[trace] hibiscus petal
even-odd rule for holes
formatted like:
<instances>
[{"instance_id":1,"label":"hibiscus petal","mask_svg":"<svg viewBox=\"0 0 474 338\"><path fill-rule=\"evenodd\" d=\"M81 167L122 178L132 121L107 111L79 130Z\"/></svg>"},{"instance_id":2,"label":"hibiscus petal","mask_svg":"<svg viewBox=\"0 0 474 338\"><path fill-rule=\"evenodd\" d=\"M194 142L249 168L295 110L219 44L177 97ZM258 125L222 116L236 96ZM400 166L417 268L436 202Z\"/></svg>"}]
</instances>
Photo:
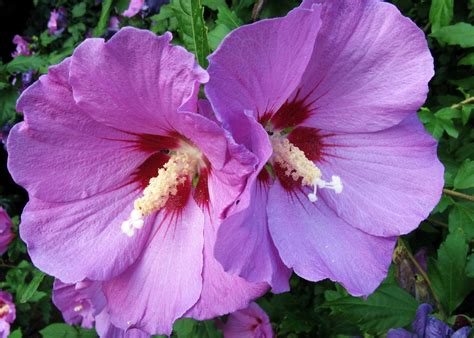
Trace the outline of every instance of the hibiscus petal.
<instances>
[{"instance_id":1,"label":"hibiscus petal","mask_svg":"<svg viewBox=\"0 0 474 338\"><path fill-rule=\"evenodd\" d=\"M170 335L174 321L179 318L199 300L202 287L203 247L203 225L204 221L202 212L193 199L189 198L188 202L182 210L177 214L162 212L158 214L154 223L154 229L147 246L142 255L129 269L119 276L104 283L104 288L112 323L121 329L137 328L152 334L161 334Z\"/></svg>"},{"instance_id":2,"label":"hibiscus petal","mask_svg":"<svg viewBox=\"0 0 474 338\"><path fill-rule=\"evenodd\" d=\"M220 119L227 120L233 114L241 115L244 110L252 110L257 118L268 112L275 112L283 104L298 85L311 54L320 25L319 15L321 9L317 6L310 10L306 9L295 9L285 17L260 21L251 25L243 26L235 30L226 37L220 46L209 58L210 64L209 69L210 81L206 88L207 95Z\"/></svg>"},{"instance_id":3,"label":"hibiscus petal","mask_svg":"<svg viewBox=\"0 0 474 338\"><path fill-rule=\"evenodd\" d=\"M271 324L268 315L255 303L251 303L248 308L236 312L231 314L230 315L226 323L221 327L225 338L270 338L274 336Z\"/></svg>"},{"instance_id":4,"label":"hibiscus petal","mask_svg":"<svg viewBox=\"0 0 474 338\"><path fill-rule=\"evenodd\" d=\"M342 193L338 194L324 189L318 191L329 206L348 223L368 233L379 236L395 236L412 231L426 218L440 199L443 186L443 167L437 158L436 142L424 129L415 114L394 128L374 133L329 135L323 142L330 145L322 148L325 155L317 166L323 171L323 178L328 179L333 175L340 176L344 187Z\"/></svg>"},{"instance_id":5,"label":"hibiscus petal","mask_svg":"<svg viewBox=\"0 0 474 338\"><path fill-rule=\"evenodd\" d=\"M267 291L268 287L267 283L251 283L238 276L226 273L221 265L214 257L213 253L217 235L218 224L212 222L208 212L205 216L204 235L204 263L202 275L203 281L201 296L198 302L184 315L200 320L210 319L219 316L247 307L251 301L261 296Z\"/></svg>"},{"instance_id":6,"label":"hibiscus petal","mask_svg":"<svg viewBox=\"0 0 474 338\"><path fill-rule=\"evenodd\" d=\"M281 261L268 232L265 207L267 199L267 185L257 182L257 176L271 155L272 149L266 132L253 116L244 114L239 123L230 123L232 134L238 142L244 145L256 155L259 161L252 176L248 178L245 189L234 205L227 210L226 214L227 218L223 221L218 231L218 237L214 254L227 272L238 275L252 282L266 282L272 286L272 291L276 293L290 290L288 282L291 272ZM229 195L227 190L219 189L219 184L213 181L214 176L210 176L210 192L221 200L223 196ZM227 176L231 177L236 175L229 172ZM230 184L235 187L235 182Z\"/></svg>"},{"instance_id":7,"label":"hibiscus petal","mask_svg":"<svg viewBox=\"0 0 474 338\"><path fill-rule=\"evenodd\" d=\"M396 238L384 238L372 236L354 228L336 215L321 199L315 203L311 203L305 195L298 192L290 194L283 188L279 181L275 181L269 192L269 201L267 206L269 229L272 237L283 261L288 267L293 268L296 274L310 281L317 281L327 278L340 283L354 296L368 295L375 290L387 274Z\"/></svg>"},{"instance_id":8,"label":"hibiscus petal","mask_svg":"<svg viewBox=\"0 0 474 338\"><path fill-rule=\"evenodd\" d=\"M302 80L302 85L296 98L311 104L312 115L304 124L312 127L335 131L355 132L374 131L390 127L398 123L421 106L425 100L428 92L428 82L434 74L432 57L429 51L424 33L409 19L401 15L398 9L391 4L376 0L343 0L339 1L325 1L323 5L322 20L323 24L319 32L312 57Z\"/></svg>"},{"instance_id":9,"label":"hibiscus petal","mask_svg":"<svg viewBox=\"0 0 474 338\"><path fill-rule=\"evenodd\" d=\"M174 130L173 126L179 117L176 111L190 100L196 101L195 84L207 82L208 74L197 65L194 56L181 47L171 46L170 41L172 37L169 32L159 37L148 31L128 27L122 29L107 42L102 39L88 39L77 47L72 57L70 81L77 103L98 121L118 129L135 133L162 134Z\"/></svg>"},{"instance_id":10,"label":"hibiscus petal","mask_svg":"<svg viewBox=\"0 0 474 338\"><path fill-rule=\"evenodd\" d=\"M99 334L101 338L149 338L150 335L142 331L137 329L133 329L126 331L122 329L115 327L110 321L110 317L107 311L103 310L96 318L96 330L98 334Z\"/></svg>"},{"instance_id":11,"label":"hibiscus petal","mask_svg":"<svg viewBox=\"0 0 474 338\"><path fill-rule=\"evenodd\" d=\"M271 285L274 293L289 291L289 279L292 272L282 262L270 236L268 229L266 208L268 188L254 180L239 199L239 203L231 215L224 220L219 230L214 254L227 272L239 275L252 282L266 282Z\"/></svg>"},{"instance_id":12,"label":"hibiscus petal","mask_svg":"<svg viewBox=\"0 0 474 338\"><path fill-rule=\"evenodd\" d=\"M87 280L74 284L68 284L64 283L58 279L55 279L53 286L52 300L54 304L61 312L65 322L71 325L75 325L79 324L84 328L93 328L94 320L95 316L99 314L104 308L106 304L106 301L102 291L102 287L100 282L95 282Z\"/></svg>"},{"instance_id":13,"label":"hibiscus petal","mask_svg":"<svg viewBox=\"0 0 474 338\"><path fill-rule=\"evenodd\" d=\"M33 198L24 209L20 229L21 238L26 242L29 254L34 264L43 271L60 279L66 283L74 283L87 278L93 280L103 280L117 275L134 262L141 252L147 238L151 224L147 225L135 234L133 238L127 237L121 230L121 223L128 218L133 206L133 201L140 195L140 191L135 185L127 185L120 188L85 199L68 203L49 203Z\"/></svg>"},{"instance_id":14,"label":"hibiscus petal","mask_svg":"<svg viewBox=\"0 0 474 338\"><path fill-rule=\"evenodd\" d=\"M387 338L418 338L418 336L404 329L400 328L398 329L390 329L387 334Z\"/></svg>"},{"instance_id":15,"label":"hibiscus petal","mask_svg":"<svg viewBox=\"0 0 474 338\"><path fill-rule=\"evenodd\" d=\"M186 136L206 157L211 163L213 168L220 169L222 168L226 160L226 154L225 150L227 146L227 138L224 130L214 122L203 116L195 113L185 112L180 112L181 117L179 122L175 127L179 133Z\"/></svg>"},{"instance_id":16,"label":"hibiscus petal","mask_svg":"<svg viewBox=\"0 0 474 338\"><path fill-rule=\"evenodd\" d=\"M9 169L16 182L26 188L31 195L45 201L64 202L88 197L109 189L123 183L147 156L150 152L140 151L134 147L139 138L112 129L95 121L75 104L68 81L70 58L58 65L50 68L48 75L43 76L23 93L18 102L17 109L25 114L25 122L16 125L11 131L8 139Z\"/></svg>"}]
</instances>

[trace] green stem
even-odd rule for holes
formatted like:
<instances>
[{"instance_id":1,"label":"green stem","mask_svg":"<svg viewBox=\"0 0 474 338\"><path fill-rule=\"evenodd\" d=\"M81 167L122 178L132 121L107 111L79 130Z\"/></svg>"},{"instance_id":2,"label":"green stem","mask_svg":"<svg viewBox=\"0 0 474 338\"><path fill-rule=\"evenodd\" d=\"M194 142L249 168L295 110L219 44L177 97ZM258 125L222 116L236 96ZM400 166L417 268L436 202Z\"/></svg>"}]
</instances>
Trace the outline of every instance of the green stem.
<instances>
[{"instance_id":1,"label":"green stem","mask_svg":"<svg viewBox=\"0 0 474 338\"><path fill-rule=\"evenodd\" d=\"M441 226L447 228L449 228L449 225L445 223L441 222L431 218L428 218L427 221L433 224Z\"/></svg>"},{"instance_id":2,"label":"green stem","mask_svg":"<svg viewBox=\"0 0 474 338\"><path fill-rule=\"evenodd\" d=\"M469 195L465 194L455 191L448 189L443 189L443 193L444 193L451 196L461 198L469 201L474 202L474 196Z\"/></svg>"},{"instance_id":3,"label":"green stem","mask_svg":"<svg viewBox=\"0 0 474 338\"><path fill-rule=\"evenodd\" d=\"M453 109L463 108L462 107L463 105L471 103L474 103L474 96L469 98L468 98L456 104L454 104L450 107Z\"/></svg>"},{"instance_id":4,"label":"green stem","mask_svg":"<svg viewBox=\"0 0 474 338\"><path fill-rule=\"evenodd\" d=\"M446 318L445 312L437 295L427 274L415 258L404 241L400 236L398 240L399 245L401 246L406 250L408 257L413 264L424 279L429 288L439 310L441 315L445 318Z\"/></svg>"}]
</instances>

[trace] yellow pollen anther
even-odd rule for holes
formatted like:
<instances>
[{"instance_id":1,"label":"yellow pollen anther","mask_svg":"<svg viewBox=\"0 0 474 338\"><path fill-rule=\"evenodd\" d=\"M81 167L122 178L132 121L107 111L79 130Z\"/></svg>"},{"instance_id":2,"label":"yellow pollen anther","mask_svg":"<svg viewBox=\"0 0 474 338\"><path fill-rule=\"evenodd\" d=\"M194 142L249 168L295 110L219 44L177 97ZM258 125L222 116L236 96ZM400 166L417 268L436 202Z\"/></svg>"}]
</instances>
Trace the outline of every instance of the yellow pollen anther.
<instances>
[{"instance_id":1,"label":"yellow pollen anther","mask_svg":"<svg viewBox=\"0 0 474 338\"><path fill-rule=\"evenodd\" d=\"M270 138L274 154L273 159L277 163L284 169L286 175L296 181L301 178L301 184L304 186L312 186L314 191L306 195L311 202L317 201L316 193L318 188L332 189L338 194L342 192L343 186L339 176L332 176L331 181L329 182L323 180L321 171L312 161L308 159L303 151L293 144L287 139L276 133L274 136Z\"/></svg>"},{"instance_id":2,"label":"yellow pollen anther","mask_svg":"<svg viewBox=\"0 0 474 338\"><path fill-rule=\"evenodd\" d=\"M122 223L122 231L130 237L134 236L134 231L143 227L145 217L159 210L165 206L170 196L177 194L178 186L186 181L187 177L193 177L197 171L198 161L197 155L186 152L178 151L177 153L172 155L169 161L163 167L158 170L158 175L150 179L148 186L144 189L143 196L134 201L134 208L130 215L129 219Z\"/></svg>"},{"instance_id":3,"label":"yellow pollen anther","mask_svg":"<svg viewBox=\"0 0 474 338\"><path fill-rule=\"evenodd\" d=\"M285 174L292 177L296 181L300 178L302 178L302 185L313 186L315 181L321 178L321 171L314 164L314 163L307 158L304 152L290 142L287 138L277 137L272 137L271 141L274 153L274 159L281 167L285 169Z\"/></svg>"},{"instance_id":4,"label":"yellow pollen anther","mask_svg":"<svg viewBox=\"0 0 474 338\"><path fill-rule=\"evenodd\" d=\"M1 318L8 314L10 310L10 308L8 304L4 303L1 307L0 305L0 318Z\"/></svg>"}]
</instances>

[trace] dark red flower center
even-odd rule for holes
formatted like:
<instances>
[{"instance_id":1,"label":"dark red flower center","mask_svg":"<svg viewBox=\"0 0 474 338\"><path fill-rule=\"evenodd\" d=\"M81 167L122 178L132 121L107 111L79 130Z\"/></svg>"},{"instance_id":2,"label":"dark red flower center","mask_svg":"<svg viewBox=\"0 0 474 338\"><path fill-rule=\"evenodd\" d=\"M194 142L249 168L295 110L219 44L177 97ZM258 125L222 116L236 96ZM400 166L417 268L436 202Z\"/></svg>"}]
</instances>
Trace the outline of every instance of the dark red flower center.
<instances>
[{"instance_id":1,"label":"dark red flower center","mask_svg":"<svg viewBox=\"0 0 474 338\"><path fill-rule=\"evenodd\" d=\"M144 218L163 209L167 213L178 215L187 203L194 189L194 198L201 207L208 207L209 197L207 182L207 178L210 166L208 161L198 148L185 138L179 135L159 136L141 135L137 147L151 155L139 166L133 176L133 181L138 182L142 190L142 196L134 201L134 208L129 218L122 223L122 231L129 236L133 236L135 230L141 228L144 224Z\"/></svg>"}]
</instances>

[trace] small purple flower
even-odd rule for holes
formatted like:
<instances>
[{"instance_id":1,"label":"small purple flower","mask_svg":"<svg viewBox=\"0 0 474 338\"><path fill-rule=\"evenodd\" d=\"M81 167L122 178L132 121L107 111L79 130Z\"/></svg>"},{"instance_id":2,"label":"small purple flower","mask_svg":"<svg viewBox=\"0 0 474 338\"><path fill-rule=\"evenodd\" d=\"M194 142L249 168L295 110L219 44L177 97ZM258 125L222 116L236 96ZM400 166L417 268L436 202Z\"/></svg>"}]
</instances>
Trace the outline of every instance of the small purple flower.
<instances>
[{"instance_id":1,"label":"small purple flower","mask_svg":"<svg viewBox=\"0 0 474 338\"><path fill-rule=\"evenodd\" d=\"M5 338L9 336L10 330L10 324L15 320L16 316L16 311L14 303L13 303L11 294L0 290L0 338Z\"/></svg>"},{"instance_id":2,"label":"small purple flower","mask_svg":"<svg viewBox=\"0 0 474 338\"><path fill-rule=\"evenodd\" d=\"M162 6L169 3L171 1L169 0L145 0L145 3L142 9L143 12L145 16L147 16L157 14L160 12L161 6Z\"/></svg>"},{"instance_id":3,"label":"small purple flower","mask_svg":"<svg viewBox=\"0 0 474 338\"><path fill-rule=\"evenodd\" d=\"M53 286L53 302L60 311L62 312L65 322L72 325L78 324L85 328L92 328L93 326L95 317L105 308L106 301L102 291L101 284L97 282L88 281L84 281L74 284L66 284L57 279L56 279Z\"/></svg>"},{"instance_id":4,"label":"small purple flower","mask_svg":"<svg viewBox=\"0 0 474 338\"><path fill-rule=\"evenodd\" d=\"M392 329L387 333L387 338L460 338L468 338L471 328L468 326L463 327L454 332L447 324L434 317L429 315L433 310L432 306L428 304L421 304L417 309L415 321L412 323L413 333L401 328L397 329Z\"/></svg>"},{"instance_id":5,"label":"small purple flower","mask_svg":"<svg viewBox=\"0 0 474 338\"><path fill-rule=\"evenodd\" d=\"M30 199L22 214L20 232L34 264L67 284L87 279L102 282L111 322L122 330L137 327L150 334L170 334L173 322L182 317L206 319L238 310L267 291L267 283L250 283L239 277L226 273L213 255L214 245L222 215L241 192L258 159L244 147L236 144L227 132L215 122L207 118L209 105L206 101L198 102L199 85L208 81L208 73L196 64L195 56L181 47L171 46L171 33L159 37L148 31L128 27L122 29L106 42L102 39L88 39L78 46L71 57L54 67L24 92L18 100L17 109L25 114L25 121L16 125L11 131L7 146L9 154L9 169L14 179L28 190Z\"/></svg>"},{"instance_id":6,"label":"small purple flower","mask_svg":"<svg viewBox=\"0 0 474 338\"><path fill-rule=\"evenodd\" d=\"M226 270L252 281L267 281L276 292L288 290L290 268L306 280L317 281L327 278L340 283L353 295L369 295L386 276L397 236L411 232L426 217L439 200L443 185L443 167L436 155L436 141L426 132L415 114L428 93L428 82L433 75L433 61L423 32L391 4L376 0L350 0L328 1L305 0L301 6L293 10L285 17L266 20L241 27L230 33L209 59L210 82L206 86L206 93L219 119L233 134L237 142L247 146L260 160L257 169L247 182L247 186L238 203L228 210L228 216L219 229L215 254Z\"/></svg>"},{"instance_id":7,"label":"small purple flower","mask_svg":"<svg viewBox=\"0 0 474 338\"><path fill-rule=\"evenodd\" d=\"M2 208L0 206L0 256L4 254L7 250L8 246L15 236L13 232L12 231L12 222L6 211Z\"/></svg>"},{"instance_id":8,"label":"small purple flower","mask_svg":"<svg viewBox=\"0 0 474 338\"><path fill-rule=\"evenodd\" d=\"M141 11L144 4L145 0L130 0L129 7L121 14L124 16L128 17L132 17L139 13Z\"/></svg>"},{"instance_id":9,"label":"small purple flower","mask_svg":"<svg viewBox=\"0 0 474 338\"><path fill-rule=\"evenodd\" d=\"M230 314L225 324L220 323L219 327L223 332L224 338L269 338L273 337L273 333L270 321L268 316L263 309L262 309L255 303L251 303L248 308L237 311Z\"/></svg>"},{"instance_id":10,"label":"small purple flower","mask_svg":"<svg viewBox=\"0 0 474 338\"><path fill-rule=\"evenodd\" d=\"M119 30L120 29L119 24L120 26L120 21L118 17L116 16L111 16L109 20L108 29L115 32Z\"/></svg>"},{"instance_id":11,"label":"small purple flower","mask_svg":"<svg viewBox=\"0 0 474 338\"><path fill-rule=\"evenodd\" d=\"M47 25L49 33L55 35L59 35L63 32L67 25L66 12L66 10L62 7L57 10L55 10L51 11L49 20Z\"/></svg>"},{"instance_id":12,"label":"small purple flower","mask_svg":"<svg viewBox=\"0 0 474 338\"><path fill-rule=\"evenodd\" d=\"M16 46L16 51L12 53L12 57L14 58L20 55L29 56L31 55L31 51L29 46L29 42L21 36L19 35L15 35L13 39L13 42Z\"/></svg>"},{"instance_id":13,"label":"small purple flower","mask_svg":"<svg viewBox=\"0 0 474 338\"><path fill-rule=\"evenodd\" d=\"M102 284L99 282L87 281L83 281L73 284L65 284L56 278L53 288L53 302L58 308L62 312L65 322L72 325L80 324L83 328L94 328L94 323L97 331L101 337L110 338L133 337L140 338L138 337L148 338L149 335L137 329L133 329L126 333L125 330L120 329L111 324L109 316L106 307L106 300L102 290Z\"/></svg>"}]
</instances>

